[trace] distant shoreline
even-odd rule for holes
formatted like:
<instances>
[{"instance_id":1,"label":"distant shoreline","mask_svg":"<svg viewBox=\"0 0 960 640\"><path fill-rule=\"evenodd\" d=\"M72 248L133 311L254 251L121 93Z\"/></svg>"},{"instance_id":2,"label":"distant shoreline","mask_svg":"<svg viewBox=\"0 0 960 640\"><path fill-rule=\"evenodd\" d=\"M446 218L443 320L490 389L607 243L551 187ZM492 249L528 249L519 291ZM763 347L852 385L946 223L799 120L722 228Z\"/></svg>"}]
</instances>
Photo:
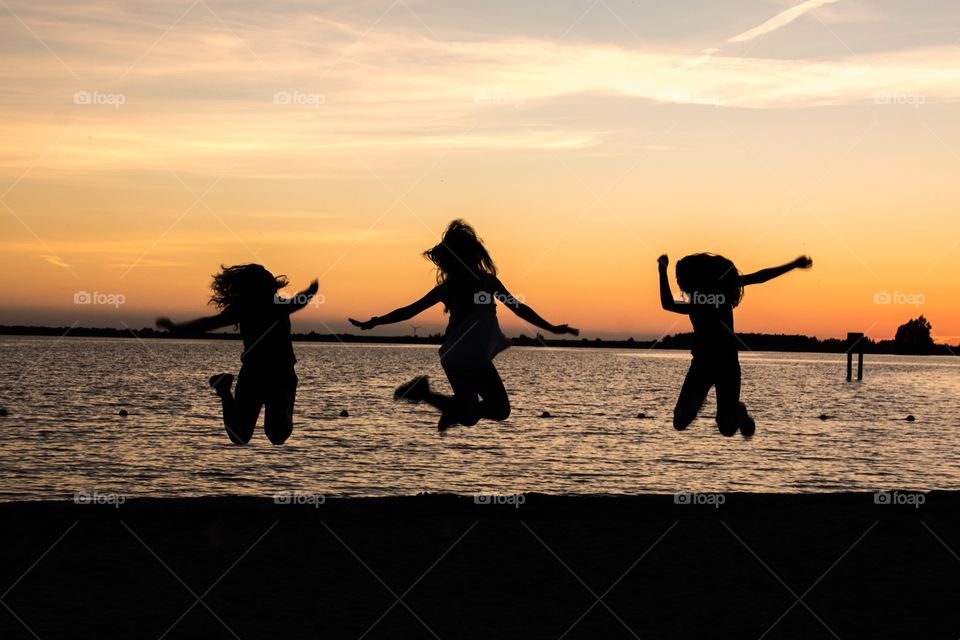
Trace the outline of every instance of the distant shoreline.
<instances>
[{"instance_id":1,"label":"distant shoreline","mask_svg":"<svg viewBox=\"0 0 960 640\"><path fill-rule=\"evenodd\" d=\"M16 336L120 338L133 339L177 339L240 340L240 335L234 331L202 334L175 334L150 328L130 329L67 327L0 326L0 335ZM657 350L673 350L690 351L692 344L692 333L679 333L656 340L643 340L563 339L523 336L512 337L513 346L573 348ZM741 351L815 353L846 353L849 347L846 339L835 338L823 339L799 335L740 333ZM311 332L292 335L294 342L315 343L408 345L441 345L444 337L438 334L420 337L408 336L378 336L347 334L324 334ZM953 356L960 355L960 346L937 345L932 349L920 352L901 349L893 340L875 341L865 338L863 342L863 353L897 355L924 355Z\"/></svg>"}]
</instances>

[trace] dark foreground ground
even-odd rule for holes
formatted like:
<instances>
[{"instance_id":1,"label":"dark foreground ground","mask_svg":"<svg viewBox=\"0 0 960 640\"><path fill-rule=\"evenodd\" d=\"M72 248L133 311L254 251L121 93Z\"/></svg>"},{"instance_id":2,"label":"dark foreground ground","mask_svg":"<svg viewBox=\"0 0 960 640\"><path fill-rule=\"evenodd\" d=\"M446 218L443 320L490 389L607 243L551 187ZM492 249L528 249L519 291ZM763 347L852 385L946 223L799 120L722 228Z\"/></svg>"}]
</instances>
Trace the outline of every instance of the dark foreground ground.
<instances>
[{"instance_id":1,"label":"dark foreground ground","mask_svg":"<svg viewBox=\"0 0 960 640\"><path fill-rule=\"evenodd\" d=\"M842 638L959 638L960 630L960 494L933 494L919 507L876 504L874 495L786 496L728 495L722 507L676 505L673 497L587 498L528 496L522 507L475 505L473 499L438 496L376 500L329 501L319 508L280 505L257 499L147 500L127 502L119 508L48 503L0 505L0 638L240 638L549 638Z\"/></svg>"}]
</instances>

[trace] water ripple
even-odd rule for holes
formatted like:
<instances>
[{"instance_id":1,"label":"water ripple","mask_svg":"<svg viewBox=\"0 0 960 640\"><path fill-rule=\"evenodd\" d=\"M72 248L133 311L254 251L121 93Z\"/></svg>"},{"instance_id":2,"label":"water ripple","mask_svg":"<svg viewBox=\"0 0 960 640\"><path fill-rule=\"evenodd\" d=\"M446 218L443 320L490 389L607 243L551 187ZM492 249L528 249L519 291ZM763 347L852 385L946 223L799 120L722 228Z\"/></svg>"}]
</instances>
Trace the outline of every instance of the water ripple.
<instances>
[{"instance_id":1,"label":"water ripple","mask_svg":"<svg viewBox=\"0 0 960 640\"><path fill-rule=\"evenodd\" d=\"M436 415L426 408L392 402L392 387L420 373L429 374L439 389L448 389L433 347L298 345L300 385L295 435L287 446L276 449L259 432L249 447L232 447L223 433L217 400L205 385L209 372L237 370L238 345L230 342L156 341L148 349L132 340L6 338L0 342L0 379L8 390L0 401L11 413L0 420L0 500L63 499L76 491L107 490L131 496L269 495L280 490L299 490L335 496L378 496L450 491L467 494L482 491L617 495L646 492L721 491L796 492L959 488L960 464L954 457L960 443L960 365L952 358L869 357L863 383L845 383L843 356L808 354L743 354L744 397L758 421L758 435L751 440L721 438L709 416L716 414L712 396L689 430L678 434L670 424L672 406L690 360L686 353L513 348L497 359L515 408L510 421L436 434ZM654 417L638 421L639 411Z\"/></svg>"}]
</instances>

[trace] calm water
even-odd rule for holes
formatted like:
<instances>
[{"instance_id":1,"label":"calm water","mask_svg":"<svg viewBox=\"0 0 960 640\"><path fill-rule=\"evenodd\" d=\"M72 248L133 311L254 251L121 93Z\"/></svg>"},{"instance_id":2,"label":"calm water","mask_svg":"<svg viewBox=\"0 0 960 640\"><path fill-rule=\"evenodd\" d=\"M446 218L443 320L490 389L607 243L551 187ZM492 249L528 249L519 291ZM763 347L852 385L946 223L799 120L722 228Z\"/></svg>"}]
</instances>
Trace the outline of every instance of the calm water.
<instances>
[{"instance_id":1,"label":"calm water","mask_svg":"<svg viewBox=\"0 0 960 640\"><path fill-rule=\"evenodd\" d=\"M845 384L843 356L811 354L743 354L744 397L759 425L753 440L722 438L709 417L701 417L685 434L671 428L669 417L690 357L686 353L601 350L512 349L497 359L515 407L509 422L455 430L440 438L435 429L436 415L425 408L392 402L395 385L425 371L446 387L434 347L298 345L300 386L296 432L287 447L273 448L260 431L249 448L230 446L220 424L218 401L205 384L208 374L238 369L239 343L229 342L0 338L0 402L11 414L0 418L0 500L69 498L77 491L115 493L127 496L271 495L279 491L300 491L335 496L407 495L421 492L599 494L689 491L803 492L890 489L960 489L960 362L948 358L868 357L865 382ZM712 396L703 413L714 414ZM907 413L917 416L915 424L903 421ZM824 413L837 417L824 423L818 417ZM638 421L638 411L655 417ZM538 418L546 410L554 419Z\"/></svg>"}]
</instances>

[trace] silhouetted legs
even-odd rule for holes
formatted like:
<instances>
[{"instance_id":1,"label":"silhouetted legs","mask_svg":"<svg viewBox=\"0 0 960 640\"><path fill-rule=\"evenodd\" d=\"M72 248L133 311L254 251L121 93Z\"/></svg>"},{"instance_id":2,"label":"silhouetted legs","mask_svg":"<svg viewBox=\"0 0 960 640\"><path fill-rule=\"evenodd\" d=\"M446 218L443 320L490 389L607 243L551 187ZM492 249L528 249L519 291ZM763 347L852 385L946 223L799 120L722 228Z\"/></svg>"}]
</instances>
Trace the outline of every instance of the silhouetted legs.
<instances>
[{"instance_id":1,"label":"silhouetted legs","mask_svg":"<svg viewBox=\"0 0 960 640\"><path fill-rule=\"evenodd\" d=\"M706 399L708 393L713 384L713 378L707 366L698 360L694 359L684 380L674 411L673 427L678 430L684 430L694 421Z\"/></svg>"},{"instance_id":2,"label":"silhouetted legs","mask_svg":"<svg viewBox=\"0 0 960 640\"><path fill-rule=\"evenodd\" d=\"M264 427L265 433L272 444L281 445L285 443L292 433L293 427L293 415L298 379L291 366L288 371L277 374L278 378L275 385L271 387L265 402L265 412Z\"/></svg>"},{"instance_id":3,"label":"silhouetted legs","mask_svg":"<svg viewBox=\"0 0 960 640\"><path fill-rule=\"evenodd\" d=\"M741 413L746 413L746 407L740 402L741 382L741 371L738 362L717 368L715 379L715 384L717 403L717 415L716 420L719 431L726 437L732 437L737 433L740 421Z\"/></svg>"},{"instance_id":4,"label":"silhouetted legs","mask_svg":"<svg viewBox=\"0 0 960 640\"><path fill-rule=\"evenodd\" d=\"M474 426L481 419L500 421L506 420L511 414L510 401L501 378L495 366L491 363L481 369L455 370L445 370L454 392L449 418L466 426Z\"/></svg>"},{"instance_id":5,"label":"silhouetted legs","mask_svg":"<svg viewBox=\"0 0 960 640\"><path fill-rule=\"evenodd\" d=\"M744 436L754 435L755 426L744 404L740 402L741 374L739 363L734 359L724 362L712 362L699 358L694 358L683 384L674 412L674 427L678 430L684 430L691 424L698 414L712 385L716 387L717 407L716 421L721 435L732 437L741 427Z\"/></svg>"},{"instance_id":6,"label":"silhouetted legs","mask_svg":"<svg viewBox=\"0 0 960 640\"><path fill-rule=\"evenodd\" d=\"M229 437L234 444L247 444L253 436L261 410L265 408L265 433L273 445L283 445L291 434L293 426L293 413L298 379L292 367L275 370L249 367L244 364L238 377L235 392L230 392L229 384L214 384L223 406L223 422Z\"/></svg>"},{"instance_id":7,"label":"silhouetted legs","mask_svg":"<svg viewBox=\"0 0 960 640\"><path fill-rule=\"evenodd\" d=\"M475 426L482 418L497 421L505 420L510 416L511 410L509 398L496 367L491 363L484 367L475 369L444 369L454 392L453 397L431 391L426 377L419 377L400 387L395 394L395 398L416 402L426 402L441 411L442 415L438 428L442 431L457 423L466 426Z\"/></svg>"}]
</instances>

